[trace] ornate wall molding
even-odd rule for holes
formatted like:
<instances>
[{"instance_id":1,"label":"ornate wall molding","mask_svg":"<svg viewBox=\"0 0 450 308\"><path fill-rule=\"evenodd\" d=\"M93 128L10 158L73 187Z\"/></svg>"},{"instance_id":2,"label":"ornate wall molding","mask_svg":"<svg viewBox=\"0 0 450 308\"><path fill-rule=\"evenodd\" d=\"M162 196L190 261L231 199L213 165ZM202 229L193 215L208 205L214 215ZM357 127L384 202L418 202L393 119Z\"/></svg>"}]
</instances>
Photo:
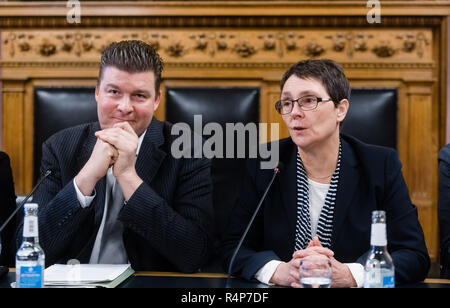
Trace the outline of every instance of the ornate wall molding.
<instances>
[{"instance_id":1,"label":"ornate wall molding","mask_svg":"<svg viewBox=\"0 0 450 308\"><path fill-rule=\"evenodd\" d=\"M4 29L9 28L61 28L80 29L96 27L125 27L129 28L152 27L175 27L179 28L202 27L278 27L282 28L299 27L312 27L316 26L325 27L365 27L370 26L367 22L365 15L359 16L327 16L323 18L317 18L317 16L302 16L299 12L299 16L285 16L281 19L277 16L193 16L168 17L154 16L106 16L101 18L89 16L82 16L81 23L68 24L65 16L58 17L52 16L45 17L43 16L27 16L26 18L13 16L0 16L0 27ZM376 24L377 28L391 27L395 26L416 27L420 27L439 26L442 22L442 17L434 16L384 16L381 24Z\"/></svg>"},{"instance_id":2,"label":"ornate wall molding","mask_svg":"<svg viewBox=\"0 0 450 308\"><path fill-rule=\"evenodd\" d=\"M300 15L304 16L363 15L367 14L367 0L283 0L268 0L248 1L244 0L226 1L217 0L211 1L155 1L84 1L82 5L85 16L211 16L285 16ZM426 15L445 16L450 14L450 0L382 0L383 14L387 16L417 16ZM51 16L63 16L67 13L66 1L4 1L0 3L0 8L4 8L8 16L34 16L43 15L36 12L36 8L52 12Z\"/></svg>"},{"instance_id":3,"label":"ornate wall molding","mask_svg":"<svg viewBox=\"0 0 450 308\"><path fill-rule=\"evenodd\" d=\"M305 30L236 30L222 29L218 30L200 29L150 29L118 30L112 31L89 29L84 31L70 30L26 30L4 31L2 35L2 61L5 66L10 62L18 63L23 62L32 65L42 65L37 60L49 63L62 61L70 66L69 62L98 62L102 50L111 42L124 39L139 39L147 42L155 47L167 63L224 62L253 62L256 67L259 63L288 62L295 62L302 58L329 57L342 62L375 62L383 60L384 63L431 63L433 55L432 44L432 31L427 29L407 30L389 29L389 31L366 29L315 29Z\"/></svg>"},{"instance_id":4,"label":"ornate wall molding","mask_svg":"<svg viewBox=\"0 0 450 308\"><path fill-rule=\"evenodd\" d=\"M244 68L265 69L263 68L278 69L285 69L292 65L292 63L282 62L260 63L230 62L226 63L210 62L170 62L165 64L165 68L218 68L229 69ZM87 62L79 61L39 62L0 61L0 67L7 68L98 68L99 64L98 61ZM362 69L435 69L435 63L372 63L366 62L368 63L342 63L343 68Z\"/></svg>"}]
</instances>

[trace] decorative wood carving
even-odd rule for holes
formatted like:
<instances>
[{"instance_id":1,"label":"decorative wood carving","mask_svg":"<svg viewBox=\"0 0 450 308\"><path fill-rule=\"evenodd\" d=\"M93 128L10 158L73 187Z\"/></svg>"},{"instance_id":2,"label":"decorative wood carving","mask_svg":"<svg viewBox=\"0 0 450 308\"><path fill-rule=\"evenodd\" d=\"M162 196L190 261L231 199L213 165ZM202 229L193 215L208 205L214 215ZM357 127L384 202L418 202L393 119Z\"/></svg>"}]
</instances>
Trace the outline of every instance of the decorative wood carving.
<instances>
[{"instance_id":1,"label":"decorative wood carving","mask_svg":"<svg viewBox=\"0 0 450 308\"><path fill-rule=\"evenodd\" d=\"M29 59L35 60L41 56L46 61L64 59L97 61L103 49L111 42L123 39L139 39L147 42L159 50L166 62L182 58L186 61L203 61L225 55L227 60L242 60L251 62L261 60L270 62L283 61L296 62L299 58L310 57L330 57L343 61L364 59L364 62L390 58L396 62L426 63L432 59L432 48L431 44L432 34L431 30L415 30L407 31L394 29L349 31L327 30L273 31L266 33L259 30L205 30L200 32L195 29L151 30L126 30L110 32L88 28L84 31L52 30L43 32L34 30L22 31L5 31L1 54L7 55L1 61L18 61L23 62Z\"/></svg>"},{"instance_id":2,"label":"decorative wood carving","mask_svg":"<svg viewBox=\"0 0 450 308\"><path fill-rule=\"evenodd\" d=\"M209 28L230 28L267 27L297 29L308 27L357 27L368 28L368 24L365 14L358 16L345 15L346 12L340 11L334 14L329 14L324 18L318 18L313 15L307 15L297 6L295 14L264 16L246 12L244 17L233 15L239 13L237 11L228 16L215 14L212 10L209 15L197 16L187 16L173 12L166 16L156 16L150 12L145 16L134 14L126 16L109 15L106 13L100 14L101 18L97 16L84 15L80 24L68 24L66 17L66 9L58 16L40 16L41 8L36 8L34 14L28 14L20 18L14 16L0 15L0 28L4 29L19 28L27 29L38 28L60 29L65 28L82 30L94 27L139 28L192 28L196 27ZM448 1L447 15L443 9L436 8L436 13L439 9L439 14L410 15L406 14L391 16L385 8L384 15L381 27L403 27L407 28L436 27L442 24L442 16L450 15L450 1ZM83 1L83 11L89 11L91 3ZM318 10L318 15L322 15L328 11L323 8ZM108 5L105 0L104 5ZM403 1L406 3L411 1Z\"/></svg>"}]
</instances>

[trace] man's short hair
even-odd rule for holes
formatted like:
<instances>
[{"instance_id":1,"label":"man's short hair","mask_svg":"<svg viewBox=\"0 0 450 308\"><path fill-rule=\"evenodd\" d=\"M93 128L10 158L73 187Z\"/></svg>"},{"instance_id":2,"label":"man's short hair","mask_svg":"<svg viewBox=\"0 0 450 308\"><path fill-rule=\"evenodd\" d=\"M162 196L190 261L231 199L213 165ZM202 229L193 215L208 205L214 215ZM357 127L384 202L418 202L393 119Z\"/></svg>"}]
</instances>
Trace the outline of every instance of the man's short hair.
<instances>
[{"instance_id":1,"label":"man's short hair","mask_svg":"<svg viewBox=\"0 0 450 308\"><path fill-rule=\"evenodd\" d=\"M343 70L339 64L332 60L324 59L307 59L299 62L290 67L283 76L281 82L281 90L282 92L285 82L293 75L302 79L315 79L320 81L330 96L336 107L342 99L350 99L351 88L350 87L349 82L344 73Z\"/></svg>"},{"instance_id":2,"label":"man's short hair","mask_svg":"<svg viewBox=\"0 0 450 308\"><path fill-rule=\"evenodd\" d=\"M136 73L152 71L155 76L155 87L156 95L158 95L161 81L161 75L163 67L163 62L159 55L152 46L142 41L136 40L124 40L126 41L115 42L106 47L102 54L98 80L97 84L99 85L103 76L103 72L106 67L114 67L120 70L130 73Z\"/></svg>"}]
</instances>

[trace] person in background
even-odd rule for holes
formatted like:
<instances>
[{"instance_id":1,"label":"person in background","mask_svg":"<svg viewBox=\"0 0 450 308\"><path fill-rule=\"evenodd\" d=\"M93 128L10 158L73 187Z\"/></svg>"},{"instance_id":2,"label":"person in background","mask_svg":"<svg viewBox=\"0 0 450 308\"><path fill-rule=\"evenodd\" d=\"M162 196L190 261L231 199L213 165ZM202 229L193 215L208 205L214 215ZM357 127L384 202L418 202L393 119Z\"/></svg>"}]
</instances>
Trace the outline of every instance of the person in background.
<instances>
[{"instance_id":1,"label":"person in background","mask_svg":"<svg viewBox=\"0 0 450 308\"><path fill-rule=\"evenodd\" d=\"M444 278L450 279L450 144L448 144L443 148L441 149L438 156L439 166L439 187L438 210L439 229L440 239L440 253L441 273L441 277Z\"/></svg>"},{"instance_id":2,"label":"person in background","mask_svg":"<svg viewBox=\"0 0 450 308\"><path fill-rule=\"evenodd\" d=\"M279 141L279 156L285 167L273 184L235 260L231 274L248 279L256 279L266 284L299 287L298 266L303 257L327 256L332 264L332 287L359 287L363 285L364 273L363 264L370 247L371 223L371 213L375 210L385 210L387 217L387 235L388 249L395 265L396 284L410 283L423 280L427 275L430 263L423 232L418 219L417 208L412 204L401 171L401 164L395 150L367 144L339 132L349 108L350 86L342 68L332 60L305 60L294 64L284 75L281 81L281 98L276 104L276 109L281 115L291 136ZM252 159L248 162L242 190L223 241L224 264L227 269L236 246L273 174L273 170L259 169L261 159Z\"/></svg>"},{"instance_id":3,"label":"person in background","mask_svg":"<svg viewBox=\"0 0 450 308\"><path fill-rule=\"evenodd\" d=\"M0 152L0 205L0 226L2 226L8 218L14 211L16 206L16 198L12 173L9 156L4 152ZM1 237L0 265L11 267L14 267L15 261L15 252L16 254L14 239L14 232L17 226L16 220L12 220L5 228L0 235Z\"/></svg>"},{"instance_id":4,"label":"person in background","mask_svg":"<svg viewBox=\"0 0 450 308\"><path fill-rule=\"evenodd\" d=\"M160 86L163 61L151 46L141 41L132 40L112 43L102 53L99 75L95 93L97 104L98 122L85 124L64 130L50 137L43 145L42 174L49 170L54 172L37 190L33 201L39 204L39 229L40 243L46 254L46 266L75 259L82 263L121 264L129 262L134 270L195 272L206 262L211 245L212 189L209 160L204 158L188 158L176 159L170 154L171 144L177 136L171 136L171 124L157 120L152 116L160 103L161 95Z\"/></svg>"}]
</instances>

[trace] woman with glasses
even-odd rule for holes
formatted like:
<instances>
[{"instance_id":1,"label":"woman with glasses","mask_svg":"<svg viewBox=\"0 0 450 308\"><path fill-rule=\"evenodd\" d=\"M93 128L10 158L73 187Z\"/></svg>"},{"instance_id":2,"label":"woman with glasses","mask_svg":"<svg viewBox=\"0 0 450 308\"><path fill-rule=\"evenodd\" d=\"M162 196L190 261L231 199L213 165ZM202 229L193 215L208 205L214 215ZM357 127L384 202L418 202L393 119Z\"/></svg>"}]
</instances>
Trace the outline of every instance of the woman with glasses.
<instances>
[{"instance_id":1,"label":"woman with glasses","mask_svg":"<svg viewBox=\"0 0 450 308\"><path fill-rule=\"evenodd\" d=\"M332 287L359 287L363 285L364 275L363 265L370 247L371 225L371 213L375 210L386 210L388 250L394 261L396 284L419 282L426 277L430 263L422 229L418 220L416 207L412 204L401 171L401 164L396 152L391 149L366 144L354 138L339 133L349 108L350 85L340 66L332 60L307 60L296 63L284 75L281 81L281 98L275 105L276 110L280 113L290 133L290 137L279 141L279 158L285 167L271 187L231 267L231 274L248 279L257 279L263 283L299 287L298 266L303 257L328 256L332 265ZM227 269L236 247L258 203L270 181L274 170L260 169L260 159L251 159L248 163L241 193L231 217L229 226L223 241L224 262Z\"/></svg>"}]
</instances>

